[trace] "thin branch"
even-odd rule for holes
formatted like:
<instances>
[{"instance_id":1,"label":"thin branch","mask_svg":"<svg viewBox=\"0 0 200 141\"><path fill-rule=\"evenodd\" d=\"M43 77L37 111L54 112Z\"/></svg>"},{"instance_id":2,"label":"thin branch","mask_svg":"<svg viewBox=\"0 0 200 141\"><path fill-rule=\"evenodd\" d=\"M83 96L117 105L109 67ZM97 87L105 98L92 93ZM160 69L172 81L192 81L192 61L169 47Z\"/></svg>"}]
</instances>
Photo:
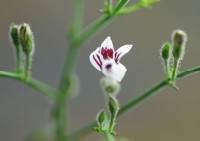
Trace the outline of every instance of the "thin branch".
<instances>
[{"instance_id":1,"label":"thin branch","mask_svg":"<svg viewBox=\"0 0 200 141\"><path fill-rule=\"evenodd\" d=\"M145 92L138 96L139 97L134 98L128 102L126 104L122 105L121 110L120 108L118 117L119 116L123 115L124 113L133 108L157 92L162 89L166 86L168 86L168 82L166 80L162 80L164 81L161 81L157 84L149 89ZM79 129L71 134L71 138L74 140L72 141L76 140L80 139L80 138L85 136L91 132L93 128L94 127L96 126L96 122L94 121ZM178 73L177 78L178 79L180 79L188 76L192 74L194 74L200 72L200 66L189 69L185 71Z\"/></svg>"},{"instance_id":2,"label":"thin branch","mask_svg":"<svg viewBox=\"0 0 200 141\"><path fill-rule=\"evenodd\" d=\"M37 90L42 93L49 98L54 100L56 97L55 98L56 94L56 91L46 84L45 85L42 81L41 83L40 81L33 78L31 78L27 80L24 79L24 77L16 73L3 71L0 71L0 77L8 78L11 79L19 81Z\"/></svg>"}]
</instances>

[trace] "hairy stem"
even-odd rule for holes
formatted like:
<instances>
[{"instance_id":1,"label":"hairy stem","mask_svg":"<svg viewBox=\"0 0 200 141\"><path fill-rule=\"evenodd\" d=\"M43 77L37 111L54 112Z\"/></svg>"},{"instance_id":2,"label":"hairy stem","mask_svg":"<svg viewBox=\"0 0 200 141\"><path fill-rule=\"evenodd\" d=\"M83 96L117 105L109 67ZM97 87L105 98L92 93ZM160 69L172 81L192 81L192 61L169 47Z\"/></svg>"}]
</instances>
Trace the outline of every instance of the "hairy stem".
<instances>
[{"instance_id":1,"label":"hairy stem","mask_svg":"<svg viewBox=\"0 0 200 141\"><path fill-rule=\"evenodd\" d=\"M21 72L22 74L22 61L21 56L20 45L19 45L17 46L16 47L16 72L20 74Z\"/></svg>"},{"instance_id":2,"label":"hairy stem","mask_svg":"<svg viewBox=\"0 0 200 141\"><path fill-rule=\"evenodd\" d=\"M171 80L174 81L175 81L177 73L178 67L179 62L178 59L175 59L174 62L172 73L172 77Z\"/></svg>"},{"instance_id":3,"label":"hairy stem","mask_svg":"<svg viewBox=\"0 0 200 141\"><path fill-rule=\"evenodd\" d=\"M134 98L128 102L126 104L122 105L121 110L120 108L118 116L122 115L126 112L142 102L166 86L168 86L168 82L166 80L162 80L164 81L161 81L154 86L150 88L146 91L135 98ZM72 137L73 141L77 140L84 136L85 136L91 132L93 127L96 126L96 122L94 121L81 128L71 134L71 139ZM200 72L200 66L198 66L191 69L186 70L177 74L177 79L183 78L195 73Z\"/></svg>"},{"instance_id":4,"label":"hairy stem","mask_svg":"<svg viewBox=\"0 0 200 141\"><path fill-rule=\"evenodd\" d=\"M168 60L164 60L164 66L165 70L166 80L168 80L168 82L171 78L171 72L169 64L169 61Z\"/></svg>"},{"instance_id":5,"label":"hairy stem","mask_svg":"<svg viewBox=\"0 0 200 141\"><path fill-rule=\"evenodd\" d=\"M116 116L111 116L110 122L109 124L109 128L110 134L112 132L115 125Z\"/></svg>"},{"instance_id":6,"label":"hairy stem","mask_svg":"<svg viewBox=\"0 0 200 141\"><path fill-rule=\"evenodd\" d=\"M31 77L31 56L29 53L27 56L26 54L26 58L25 71L25 78L26 80L29 79L30 75Z\"/></svg>"}]
</instances>

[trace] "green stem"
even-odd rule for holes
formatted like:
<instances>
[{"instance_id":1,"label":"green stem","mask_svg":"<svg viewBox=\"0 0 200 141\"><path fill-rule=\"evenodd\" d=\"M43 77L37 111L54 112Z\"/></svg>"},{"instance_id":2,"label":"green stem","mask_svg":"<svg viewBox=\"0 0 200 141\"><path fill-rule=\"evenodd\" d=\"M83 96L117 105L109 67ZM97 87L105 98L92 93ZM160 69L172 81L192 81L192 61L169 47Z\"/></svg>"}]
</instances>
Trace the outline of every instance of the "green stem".
<instances>
[{"instance_id":1,"label":"green stem","mask_svg":"<svg viewBox=\"0 0 200 141\"><path fill-rule=\"evenodd\" d=\"M112 136L114 135L112 135L107 131L104 132L105 141L115 141L114 137Z\"/></svg>"},{"instance_id":2,"label":"green stem","mask_svg":"<svg viewBox=\"0 0 200 141\"><path fill-rule=\"evenodd\" d=\"M137 11L141 9L141 8L145 8L141 6L141 3L138 3L129 7L124 8L119 11L117 15L123 15L132 13Z\"/></svg>"},{"instance_id":3,"label":"green stem","mask_svg":"<svg viewBox=\"0 0 200 141\"><path fill-rule=\"evenodd\" d=\"M169 64L169 60L164 60L164 66L165 70L166 80L170 81L171 77L171 72Z\"/></svg>"},{"instance_id":4,"label":"green stem","mask_svg":"<svg viewBox=\"0 0 200 141\"><path fill-rule=\"evenodd\" d=\"M80 38L78 38L72 43L76 45L74 46L78 46L78 47L86 41L88 41L86 40L95 34L97 34L100 29L109 23L109 21L114 17L112 16L103 16L101 17L94 22L85 29L84 32L81 33L79 37Z\"/></svg>"},{"instance_id":5,"label":"green stem","mask_svg":"<svg viewBox=\"0 0 200 141\"><path fill-rule=\"evenodd\" d=\"M21 56L20 45L16 46L16 66L17 64L16 68L17 66L16 72L20 74L22 73L22 61Z\"/></svg>"},{"instance_id":6,"label":"green stem","mask_svg":"<svg viewBox=\"0 0 200 141\"><path fill-rule=\"evenodd\" d=\"M69 30L70 40L72 43L74 39L75 40L80 33L82 28L83 22L83 11L84 1L82 0L74 0L74 5L72 6L74 6L72 23L72 27Z\"/></svg>"},{"instance_id":7,"label":"green stem","mask_svg":"<svg viewBox=\"0 0 200 141\"><path fill-rule=\"evenodd\" d=\"M149 97L157 92L169 84L168 83L166 80L162 80L164 81L161 81L157 84L149 89L145 92L135 98L134 98L127 103L123 105L119 111L119 116L122 115L129 110L145 100ZM71 139L72 137L73 141L77 140L84 136L88 134L92 131L92 127L96 126L96 122L94 121L81 128L71 134ZM177 79L183 78L195 73L200 72L200 66L190 69L186 70L177 74Z\"/></svg>"},{"instance_id":8,"label":"green stem","mask_svg":"<svg viewBox=\"0 0 200 141\"><path fill-rule=\"evenodd\" d=\"M112 0L106 0L105 5L105 7L106 13L110 15L112 11Z\"/></svg>"},{"instance_id":9,"label":"green stem","mask_svg":"<svg viewBox=\"0 0 200 141\"><path fill-rule=\"evenodd\" d=\"M95 34L97 34L99 30L103 28L105 25L109 24L109 20L110 22L112 18L113 19L116 15L123 7L128 1L129 0L121 0L114 10L112 14L110 15L103 16L98 19L86 28L82 34L80 34L79 38L78 38L72 43L75 44L77 46L79 46L84 43L87 39Z\"/></svg>"},{"instance_id":10,"label":"green stem","mask_svg":"<svg viewBox=\"0 0 200 141\"><path fill-rule=\"evenodd\" d=\"M119 1L119 2L115 8L114 9L112 13L113 17L114 16L127 4L129 0L123 0Z\"/></svg>"},{"instance_id":11,"label":"green stem","mask_svg":"<svg viewBox=\"0 0 200 141\"><path fill-rule=\"evenodd\" d=\"M162 88L168 84L167 81L164 80L164 81L159 82L159 83L152 87L142 94L134 98L124 105L123 105L119 111L119 115L123 114L125 112L136 105L143 101L148 97L155 93L155 92L159 92L157 91L162 89L160 88Z\"/></svg>"},{"instance_id":12,"label":"green stem","mask_svg":"<svg viewBox=\"0 0 200 141\"><path fill-rule=\"evenodd\" d=\"M111 134L115 125L116 116L111 116L110 122L109 125L109 130Z\"/></svg>"},{"instance_id":13,"label":"green stem","mask_svg":"<svg viewBox=\"0 0 200 141\"><path fill-rule=\"evenodd\" d=\"M68 95L69 95L69 92L68 91L71 85L71 78L73 71L75 68L75 66L78 54L79 53L79 49L76 47L71 46L71 48L70 46L65 60L65 63L64 68L60 83L59 88L61 95L60 99L61 98L62 99Z\"/></svg>"},{"instance_id":14,"label":"green stem","mask_svg":"<svg viewBox=\"0 0 200 141\"><path fill-rule=\"evenodd\" d=\"M174 59L173 69L172 73L172 77L171 80L174 81L175 81L177 74L178 66L179 60L178 59Z\"/></svg>"},{"instance_id":15,"label":"green stem","mask_svg":"<svg viewBox=\"0 0 200 141\"><path fill-rule=\"evenodd\" d=\"M99 123L99 127L100 131L103 131L103 123Z\"/></svg>"},{"instance_id":16,"label":"green stem","mask_svg":"<svg viewBox=\"0 0 200 141\"><path fill-rule=\"evenodd\" d=\"M27 56L26 54L26 59L25 72L25 78L26 80L29 79L30 75L31 77L31 56L29 53Z\"/></svg>"},{"instance_id":17,"label":"green stem","mask_svg":"<svg viewBox=\"0 0 200 141\"><path fill-rule=\"evenodd\" d=\"M56 91L49 86L41 82L40 81L33 78L28 79L30 80L25 81L23 76L16 73L1 71L0 72L0 77L8 78L11 79L19 81L35 89L44 94L49 98L54 100L56 97Z\"/></svg>"},{"instance_id":18,"label":"green stem","mask_svg":"<svg viewBox=\"0 0 200 141\"><path fill-rule=\"evenodd\" d=\"M67 135L66 136L67 131L67 127L66 124L67 126L66 120L67 116L66 111L66 106L67 104L65 99L61 101L60 99L59 101L57 100L55 104L55 109L53 111L53 115L52 115L54 119L55 127L55 140L58 141L66 141L67 137L66 139Z\"/></svg>"},{"instance_id":19,"label":"green stem","mask_svg":"<svg viewBox=\"0 0 200 141\"><path fill-rule=\"evenodd\" d=\"M57 141L63 141L68 140L68 135L69 131L68 130L69 122L68 109L68 98L70 94L70 91L69 91L72 84L71 83L71 79L73 71L75 67L76 61L78 54L78 48L76 47L70 46L67 54L65 63L62 77L61 78L59 89L59 95L57 96L57 100L55 104L55 108L53 112L54 113L56 113L56 116L54 117L56 126L56 135L55 137Z\"/></svg>"},{"instance_id":20,"label":"green stem","mask_svg":"<svg viewBox=\"0 0 200 141\"><path fill-rule=\"evenodd\" d=\"M72 44L79 34L82 26L82 21L83 5L83 1L81 0L75 0L74 3L74 7L73 24L72 28L70 31L70 39L71 45L69 46L69 50L68 50L64 66L63 73L60 80L59 90L59 94L57 98L57 100L55 104L55 111L52 112L57 113L54 115L56 130L55 139L58 141L64 141L69 139L67 137L69 132L68 129L69 123L68 125L69 120L68 111L68 98L70 94L70 92L69 90L72 84L71 85L71 80L72 74L74 70L78 53L78 49L76 45L74 44Z\"/></svg>"}]
</instances>

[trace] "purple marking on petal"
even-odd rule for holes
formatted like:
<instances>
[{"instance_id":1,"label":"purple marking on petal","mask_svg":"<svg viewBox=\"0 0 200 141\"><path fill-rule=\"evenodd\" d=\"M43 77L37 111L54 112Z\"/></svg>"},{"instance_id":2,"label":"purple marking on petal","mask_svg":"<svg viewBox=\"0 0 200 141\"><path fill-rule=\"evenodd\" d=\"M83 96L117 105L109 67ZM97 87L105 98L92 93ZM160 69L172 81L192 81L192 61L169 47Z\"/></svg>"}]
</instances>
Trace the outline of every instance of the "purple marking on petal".
<instances>
[{"instance_id":1,"label":"purple marking on petal","mask_svg":"<svg viewBox=\"0 0 200 141\"><path fill-rule=\"evenodd\" d=\"M104 48L103 46L101 49L101 53L103 57L105 60L108 59L112 59L113 57L113 49L107 49L107 47Z\"/></svg>"},{"instance_id":2,"label":"purple marking on petal","mask_svg":"<svg viewBox=\"0 0 200 141\"><path fill-rule=\"evenodd\" d=\"M102 71L102 66L101 63L103 62L98 62L94 55L93 54L93 58L97 64L100 68Z\"/></svg>"},{"instance_id":3,"label":"purple marking on petal","mask_svg":"<svg viewBox=\"0 0 200 141\"><path fill-rule=\"evenodd\" d=\"M99 55L97 53L97 57L101 66L102 66L102 62Z\"/></svg>"},{"instance_id":4,"label":"purple marking on petal","mask_svg":"<svg viewBox=\"0 0 200 141\"><path fill-rule=\"evenodd\" d=\"M119 63L119 57L121 53L117 54L117 52L115 52L115 58L114 59L116 63Z\"/></svg>"}]
</instances>

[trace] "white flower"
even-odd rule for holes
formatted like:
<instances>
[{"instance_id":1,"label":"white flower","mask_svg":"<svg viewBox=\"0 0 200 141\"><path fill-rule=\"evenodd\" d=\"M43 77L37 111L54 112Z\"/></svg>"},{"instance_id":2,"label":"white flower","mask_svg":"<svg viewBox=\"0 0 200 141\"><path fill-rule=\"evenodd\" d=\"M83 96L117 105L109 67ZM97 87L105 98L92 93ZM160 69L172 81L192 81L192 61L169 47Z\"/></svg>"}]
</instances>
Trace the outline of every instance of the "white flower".
<instances>
[{"instance_id":1,"label":"white flower","mask_svg":"<svg viewBox=\"0 0 200 141\"><path fill-rule=\"evenodd\" d=\"M122 57L123 56L131 50L132 46L133 45L125 45L121 47L117 50L116 51L114 50L112 41L110 37L108 37L102 42L101 47L98 47L95 51L91 53L89 58L92 65L98 70L103 72L103 74L115 81L120 82L123 78L127 70L124 65L119 62Z\"/></svg>"}]
</instances>

